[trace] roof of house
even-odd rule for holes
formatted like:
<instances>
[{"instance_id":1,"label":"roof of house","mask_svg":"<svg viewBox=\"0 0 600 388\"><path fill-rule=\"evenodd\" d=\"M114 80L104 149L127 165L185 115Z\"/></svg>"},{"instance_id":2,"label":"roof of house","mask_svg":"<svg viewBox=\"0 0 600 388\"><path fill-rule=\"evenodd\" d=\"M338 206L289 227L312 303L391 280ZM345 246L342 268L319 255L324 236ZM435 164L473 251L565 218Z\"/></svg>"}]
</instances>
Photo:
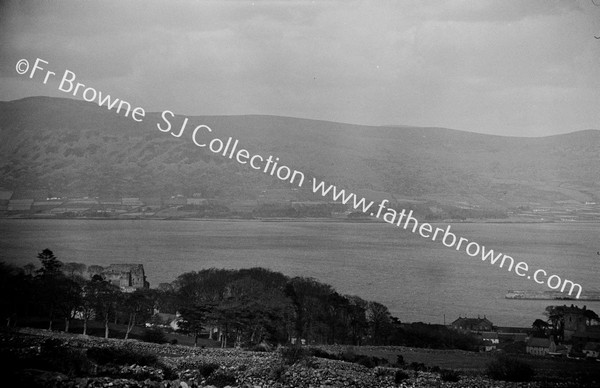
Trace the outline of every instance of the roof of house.
<instances>
[{"instance_id":1,"label":"roof of house","mask_svg":"<svg viewBox=\"0 0 600 388\"><path fill-rule=\"evenodd\" d=\"M483 323L487 324L492 325L492 322L487 319L486 317L482 318L474 318L460 317L453 322L452 321L452 325L469 326L475 325Z\"/></svg>"},{"instance_id":2,"label":"roof of house","mask_svg":"<svg viewBox=\"0 0 600 388\"><path fill-rule=\"evenodd\" d=\"M549 348L550 346L550 339L546 338L539 338L533 337L528 340L527 345L529 347L536 347Z\"/></svg>"},{"instance_id":3,"label":"roof of house","mask_svg":"<svg viewBox=\"0 0 600 388\"><path fill-rule=\"evenodd\" d=\"M486 340L498 339L498 333L494 332L482 332L481 334L483 339Z\"/></svg>"},{"instance_id":4,"label":"roof of house","mask_svg":"<svg viewBox=\"0 0 600 388\"><path fill-rule=\"evenodd\" d=\"M523 341L523 342L527 340L527 334L523 333L515 333L511 336L514 341Z\"/></svg>"},{"instance_id":5,"label":"roof of house","mask_svg":"<svg viewBox=\"0 0 600 388\"><path fill-rule=\"evenodd\" d=\"M122 263L118 264L110 264L109 266L105 267L103 272L108 273L112 272L113 273L129 272L133 273L144 274L144 269L142 264L129 264Z\"/></svg>"},{"instance_id":6,"label":"roof of house","mask_svg":"<svg viewBox=\"0 0 600 388\"><path fill-rule=\"evenodd\" d=\"M259 203L255 200L238 200L240 201L235 201L231 203L227 206L230 210L235 211L250 211L257 207Z\"/></svg>"},{"instance_id":7,"label":"roof of house","mask_svg":"<svg viewBox=\"0 0 600 388\"><path fill-rule=\"evenodd\" d=\"M177 314L161 313L159 312L154 315L158 316L163 322L171 322L180 318Z\"/></svg>"}]
</instances>

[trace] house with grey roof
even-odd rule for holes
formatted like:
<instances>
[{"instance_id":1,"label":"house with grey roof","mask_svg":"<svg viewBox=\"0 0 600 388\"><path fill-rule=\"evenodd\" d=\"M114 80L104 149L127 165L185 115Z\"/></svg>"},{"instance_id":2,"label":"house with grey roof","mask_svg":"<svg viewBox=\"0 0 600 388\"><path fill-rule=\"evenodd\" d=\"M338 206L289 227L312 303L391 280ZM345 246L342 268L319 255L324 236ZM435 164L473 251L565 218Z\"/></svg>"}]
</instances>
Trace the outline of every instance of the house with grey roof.
<instances>
[{"instance_id":1,"label":"house with grey roof","mask_svg":"<svg viewBox=\"0 0 600 388\"><path fill-rule=\"evenodd\" d=\"M493 330L493 324L485 316L482 318L474 318L460 317L450 324L455 329L472 332L489 332Z\"/></svg>"},{"instance_id":2,"label":"house with grey roof","mask_svg":"<svg viewBox=\"0 0 600 388\"><path fill-rule=\"evenodd\" d=\"M527 341L526 346L526 353L533 355L540 356L546 356L550 351L551 346L552 342L549 338L540 338L532 337Z\"/></svg>"}]
</instances>

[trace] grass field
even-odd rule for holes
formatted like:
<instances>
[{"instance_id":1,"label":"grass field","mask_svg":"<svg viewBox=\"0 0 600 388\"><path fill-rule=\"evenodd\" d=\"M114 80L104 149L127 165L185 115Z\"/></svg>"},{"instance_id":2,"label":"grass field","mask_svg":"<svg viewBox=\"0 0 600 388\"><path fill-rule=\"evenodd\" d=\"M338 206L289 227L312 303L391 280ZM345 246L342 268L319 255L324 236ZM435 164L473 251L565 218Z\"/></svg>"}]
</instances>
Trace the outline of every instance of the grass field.
<instances>
[{"instance_id":1,"label":"grass field","mask_svg":"<svg viewBox=\"0 0 600 388\"><path fill-rule=\"evenodd\" d=\"M189 346L194 346L194 337L183 334L171 332L165 332L167 343L176 340L177 344ZM109 338L124 339L126 331L126 325L121 324L109 323ZM104 337L104 327L103 322L93 321L88 322L87 334L96 337ZM47 320L31 320L26 322L21 322L20 325L36 328L48 329L48 324ZM69 332L75 334L83 334L83 325L82 321L76 320L72 320L70 326ZM196 346L203 347L220 347L220 342L207 339L208 338L199 338ZM139 326L134 326L128 338L141 340L146 328ZM62 332L65 324L61 321L56 321L53 326L54 331Z\"/></svg>"},{"instance_id":2,"label":"grass field","mask_svg":"<svg viewBox=\"0 0 600 388\"><path fill-rule=\"evenodd\" d=\"M357 354L386 358L389 362L394 363L400 354L403 358L406 366L410 366L411 362L422 363L429 367L437 366L443 369L460 370L464 372L481 373L485 372L487 364L494 360L498 353L492 352L471 352L459 350L447 350L401 347L375 347L371 346L357 347L323 346L322 349L332 353L336 353L346 350L352 351ZM594 374L600 376L600 362L586 360L562 359L524 355L517 355L518 359L527 363L534 369L538 377L545 377L549 379L561 379L565 376L578 376Z\"/></svg>"}]
</instances>

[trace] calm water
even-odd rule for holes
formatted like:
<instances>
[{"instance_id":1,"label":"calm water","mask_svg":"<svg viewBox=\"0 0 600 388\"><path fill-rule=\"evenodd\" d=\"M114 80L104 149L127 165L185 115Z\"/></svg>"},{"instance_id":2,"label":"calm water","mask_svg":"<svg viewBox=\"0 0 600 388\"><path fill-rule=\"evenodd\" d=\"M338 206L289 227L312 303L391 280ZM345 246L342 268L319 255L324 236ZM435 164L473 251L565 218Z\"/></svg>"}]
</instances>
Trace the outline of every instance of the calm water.
<instances>
[{"instance_id":1,"label":"calm water","mask_svg":"<svg viewBox=\"0 0 600 388\"><path fill-rule=\"evenodd\" d=\"M143 263L151 286L174 280L180 273L209 267L236 268L260 266L279 271L287 275L312 277L332 285L340 292L384 303L401 321L419 321L435 323L450 322L460 316L486 315L494 324L528 326L537 318L543 318L542 313L549 301L517 301L503 299L508 289L544 290L548 288L467 255L387 224L317 223L313 222L205 221L93 220L4 220L0 222L0 260L21 265L32 262L37 264L36 254L45 248L51 249L60 260L105 265L112 263ZM530 268L541 268L581 284L584 289L600 290L600 255L600 224L451 224L454 233L528 263ZM600 302L586 302L587 306L600 314Z\"/></svg>"}]
</instances>

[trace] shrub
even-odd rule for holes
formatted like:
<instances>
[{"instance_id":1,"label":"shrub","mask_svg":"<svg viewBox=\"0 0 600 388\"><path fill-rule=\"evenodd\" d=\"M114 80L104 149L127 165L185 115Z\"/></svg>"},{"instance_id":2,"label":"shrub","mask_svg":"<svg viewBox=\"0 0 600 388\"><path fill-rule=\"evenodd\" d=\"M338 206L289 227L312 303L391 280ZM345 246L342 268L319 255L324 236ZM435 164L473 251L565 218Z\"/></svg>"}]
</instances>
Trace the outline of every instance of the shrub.
<instances>
[{"instance_id":1,"label":"shrub","mask_svg":"<svg viewBox=\"0 0 600 388\"><path fill-rule=\"evenodd\" d=\"M291 365L303 360L309 357L309 353L308 349L300 346L292 346L290 347L285 347L280 350L283 362L287 365Z\"/></svg>"},{"instance_id":2,"label":"shrub","mask_svg":"<svg viewBox=\"0 0 600 388\"><path fill-rule=\"evenodd\" d=\"M117 373L107 373L110 377L117 378L121 378L132 379L138 381L150 380L157 381L162 381L163 377L160 372L156 369L149 369L143 368L129 369L125 367Z\"/></svg>"},{"instance_id":3,"label":"shrub","mask_svg":"<svg viewBox=\"0 0 600 388\"><path fill-rule=\"evenodd\" d=\"M36 369L59 372L72 376L77 375L85 375L90 373L94 366L87 358L84 352L80 350L67 347L61 340L54 338L46 338L40 345L40 354L38 355L14 358L14 355L5 354L6 358L3 357L2 361L5 362L5 367L9 370L11 364L18 365L22 363L24 367ZM6 361L9 361L7 366Z\"/></svg>"},{"instance_id":4,"label":"shrub","mask_svg":"<svg viewBox=\"0 0 600 388\"><path fill-rule=\"evenodd\" d=\"M114 364L119 365L130 365L134 364L142 366L153 366L158 364L158 358L153 354L114 347L92 347L87 350L87 357L93 361L100 365Z\"/></svg>"},{"instance_id":5,"label":"shrub","mask_svg":"<svg viewBox=\"0 0 600 388\"><path fill-rule=\"evenodd\" d=\"M454 370L442 369L440 372L440 376L442 380L442 381L449 382L458 382L460 379L460 374L459 372Z\"/></svg>"},{"instance_id":6,"label":"shrub","mask_svg":"<svg viewBox=\"0 0 600 388\"><path fill-rule=\"evenodd\" d=\"M152 328L145 330L145 331L141 337L141 340L147 342L161 344L167 343L167 339L164 333L161 329Z\"/></svg>"},{"instance_id":7,"label":"shrub","mask_svg":"<svg viewBox=\"0 0 600 388\"><path fill-rule=\"evenodd\" d=\"M526 354L526 343L522 341L518 341L516 342L508 343L503 346L502 349L504 353L515 354Z\"/></svg>"},{"instance_id":8,"label":"shrub","mask_svg":"<svg viewBox=\"0 0 600 388\"><path fill-rule=\"evenodd\" d=\"M396 365L400 366L405 365L405 363L404 359L402 355L398 354L396 357Z\"/></svg>"},{"instance_id":9,"label":"shrub","mask_svg":"<svg viewBox=\"0 0 600 388\"><path fill-rule=\"evenodd\" d=\"M328 352L319 348L309 348L309 351L311 355L315 357L329 359L338 360L341 358L340 357L334 354Z\"/></svg>"},{"instance_id":10,"label":"shrub","mask_svg":"<svg viewBox=\"0 0 600 388\"><path fill-rule=\"evenodd\" d=\"M382 377L391 376L395 376L395 374L396 370L391 368L385 367L377 367L374 369L374 373L376 377Z\"/></svg>"},{"instance_id":11,"label":"shrub","mask_svg":"<svg viewBox=\"0 0 600 388\"><path fill-rule=\"evenodd\" d=\"M206 385L212 385L217 387L222 388L226 386L236 386L237 382L234 374L230 372L222 370L218 370L211 374L206 380Z\"/></svg>"},{"instance_id":12,"label":"shrub","mask_svg":"<svg viewBox=\"0 0 600 388\"><path fill-rule=\"evenodd\" d=\"M349 362L355 362L355 361L357 358L357 356L353 349L354 348L347 348L344 352L340 353L339 358L341 360Z\"/></svg>"},{"instance_id":13,"label":"shrub","mask_svg":"<svg viewBox=\"0 0 600 388\"><path fill-rule=\"evenodd\" d=\"M354 362L367 368L373 368L378 365L377 364L373 357L363 356L357 356L356 360Z\"/></svg>"},{"instance_id":14,"label":"shrub","mask_svg":"<svg viewBox=\"0 0 600 388\"><path fill-rule=\"evenodd\" d=\"M274 366L270 370L268 377L269 380L272 380L278 382L283 382L283 379L286 368L284 364L281 363Z\"/></svg>"},{"instance_id":15,"label":"shrub","mask_svg":"<svg viewBox=\"0 0 600 388\"><path fill-rule=\"evenodd\" d=\"M45 370L60 372L72 376L81 376L89 374L93 369L93 365L88 359L83 351L75 349L61 348L50 350L47 349L42 351L40 355L34 359L32 364L26 366L29 368L37 368Z\"/></svg>"},{"instance_id":16,"label":"shrub","mask_svg":"<svg viewBox=\"0 0 600 388\"><path fill-rule=\"evenodd\" d=\"M420 371L427 371L427 368L425 364L424 363L412 362L410 365L410 366L415 372Z\"/></svg>"},{"instance_id":17,"label":"shrub","mask_svg":"<svg viewBox=\"0 0 600 388\"><path fill-rule=\"evenodd\" d=\"M389 361L385 358L381 358L373 356L361 355L357 355L351 348L337 355L330 353L319 348L309 348L309 354L315 357L336 360L340 360L354 363L362 365L366 367L371 368L378 366L384 366L389 365ZM397 356L401 358L403 356ZM402 358L402 363L404 362Z\"/></svg>"},{"instance_id":18,"label":"shrub","mask_svg":"<svg viewBox=\"0 0 600 388\"><path fill-rule=\"evenodd\" d=\"M60 340L56 338L46 338L40 345L40 349L42 353L48 354L52 354L58 352L64 348L63 346L63 342Z\"/></svg>"},{"instance_id":19,"label":"shrub","mask_svg":"<svg viewBox=\"0 0 600 388\"><path fill-rule=\"evenodd\" d=\"M516 382L527 381L531 380L534 374L532 367L528 364L513 357L501 356L490 362L486 367L486 374L491 378L497 380L509 381Z\"/></svg>"},{"instance_id":20,"label":"shrub","mask_svg":"<svg viewBox=\"0 0 600 388\"><path fill-rule=\"evenodd\" d=\"M313 369L317 369L319 368L319 364L314 358L310 357L306 357L299 362L302 367Z\"/></svg>"},{"instance_id":21,"label":"shrub","mask_svg":"<svg viewBox=\"0 0 600 388\"><path fill-rule=\"evenodd\" d=\"M386 366L390 365L390 363L387 358L383 357L372 357L378 366Z\"/></svg>"},{"instance_id":22,"label":"shrub","mask_svg":"<svg viewBox=\"0 0 600 388\"><path fill-rule=\"evenodd\" d=\"M219 365L215 363L207 363L205 364L201 364L198 366L198 370L201 375L205 378L209 376L214 372L219 369Z\"/></svg>"},{"instance_id":23,"label":"shrub","mask_svg":"<svg viewBox=\"0 0 600 388\"><path fill-rule=\"evenodd\" d=\"M373 368L377 366L388 365L389 363L387 359L383 358L376 357L374 356L358 355L352 362L362 365L368 368Z\"/></svg>"},{"instance_id":24,"label":"shrub","mask_svg":"<svg viewBox=\"0 0 600 388\"><path fill-rule=\"evenodd\" d=\"M68 375L76 375L80 376L87 375L93 370L94 366L88 359L83 351L74 349L69 349L59 358L55 358L52 362L59 370L59 371Z\"/></svg>"},{"instance_id":25,"label":"shrub","mask_svg":"<svg viewBox=\"0 0 600 388\"><path fill-rule=\"evenodd\" d=\"M407 379L410 378L409 374L407 373L403 370L398 370L395 372L394 379L395 383L398 384Z\"/></svg>"},{"instance_id":26,"label":"shrub","mask_svg":"<svg viewBox=\"0 0 600 388\"><path fill-rule=\"evenodd\" d=\"M255 344L247 347L246 349L250 351L261 352L270 352L274 349L273 348L272 346L265 342L260 342L262 343Z\"/></svg>"},{"instance_id":27,"label":"shrub","mask_svg":"<svg viewBox=\"0 0 600 388\"><path fill-rule=\"evenodd\" d=\"M163 374L165 380L174 380L178 378L179 377L177 371L173 368L164 364L161 363L160 367L162 368Z\"/></svg>"}]
</instances>

